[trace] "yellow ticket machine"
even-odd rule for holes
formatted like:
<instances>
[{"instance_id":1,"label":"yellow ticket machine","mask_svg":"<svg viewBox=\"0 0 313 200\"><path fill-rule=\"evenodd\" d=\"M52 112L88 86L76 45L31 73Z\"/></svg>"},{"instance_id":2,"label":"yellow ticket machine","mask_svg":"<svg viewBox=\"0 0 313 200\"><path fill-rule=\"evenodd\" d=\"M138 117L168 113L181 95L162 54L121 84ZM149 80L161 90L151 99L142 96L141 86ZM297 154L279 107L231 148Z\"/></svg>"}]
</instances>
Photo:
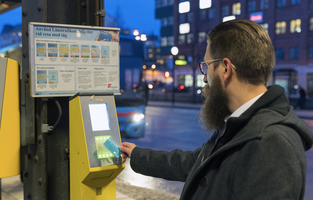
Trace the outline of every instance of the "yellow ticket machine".
<instances>
[{"instance_id":1,"label":"yellow ticket machine","mask_svg":"<svg viewBox=\"0 0 313 200\"><path fill-rule=\"evenodd\" d=\"M125 166L122 162L122 158L119 153L115 152L112 148L116 148L121 142L117 118L116 108L113 93L80 93L70 98L69 108L70 126L70 200L111 200L116 199L116 176L123 170ZM108 146L108 142L112 142L117 146Z\"/></svg>"},{"instance_id":2,"label":"yellow ticket machine","mask_svg":"<svg viewBox=\"0 0 313 200\"><path fill-rule=\"evenodd\" d=\"M13 176L20 174L20 124L19 101L19 69L18 62L10 59L4 58L0 58L0 162L1 160L0 169L0 178L8 177Z\"/></svg>"}]
</instances>

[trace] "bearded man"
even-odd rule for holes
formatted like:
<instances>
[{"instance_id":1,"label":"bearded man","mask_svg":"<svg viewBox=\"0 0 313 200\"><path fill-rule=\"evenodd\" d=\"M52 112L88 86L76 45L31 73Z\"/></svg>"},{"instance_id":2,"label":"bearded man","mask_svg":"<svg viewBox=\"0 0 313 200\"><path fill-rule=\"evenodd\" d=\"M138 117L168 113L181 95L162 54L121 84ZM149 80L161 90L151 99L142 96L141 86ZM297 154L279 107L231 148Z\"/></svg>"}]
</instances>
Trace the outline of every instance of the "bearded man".
<instances>
[{"instance_id":1,"label":"bearded man","mask_svg":"<svg viewBox=\"0 0 313 200\"><path fill-rule=\"evenodd\" d=\"M122 143L119 149L123 152L123 161L127 157L131 157L130 163L133 170L139 173L169 180L184 181L185 183L180 199L190 200L215 199L221 200L282 199L288 200L303 199L305 187L306 167L306 158L305 151L312 147L313 137L308 125L297 116L284 95L284 89L276 85L267 87L275 62L274 49L268 34L259 24L248 20L237 19L222 23L216 27L209 33L204 61L199 64L200 69L204 76L204 82L207 83L204 89L205 102L201 110L201 119L206 129L215 131L211 138L195 151L187 151L175 150L171 152L159 151L138 147L132 143Z\"/></svg>"}]
</instances>

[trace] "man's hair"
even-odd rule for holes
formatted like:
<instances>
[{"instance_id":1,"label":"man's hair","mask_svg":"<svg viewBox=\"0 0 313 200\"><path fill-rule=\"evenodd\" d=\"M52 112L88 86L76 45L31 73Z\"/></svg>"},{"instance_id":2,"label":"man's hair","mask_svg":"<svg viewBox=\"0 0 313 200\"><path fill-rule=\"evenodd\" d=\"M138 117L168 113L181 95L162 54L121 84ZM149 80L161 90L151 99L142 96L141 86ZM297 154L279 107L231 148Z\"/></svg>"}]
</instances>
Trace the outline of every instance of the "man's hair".
<instances>
[{"instance_id":1,"label":"man's hair","mask_svg":"<svg viewBox=\"0 0 313 200\"><path fill-rule=\"evenodd\" d=\"M215 27L208 35L208 40L210 43L210 52L213 59L218 59L229 58L231 62L235 65L238 78L240 80L254 85L261 84L267 85L268 82L275 64L275 52L270 38L267 32L258 24L249 20L241 19L236 19L222 23Z\"/></svg>"}]
</instances>

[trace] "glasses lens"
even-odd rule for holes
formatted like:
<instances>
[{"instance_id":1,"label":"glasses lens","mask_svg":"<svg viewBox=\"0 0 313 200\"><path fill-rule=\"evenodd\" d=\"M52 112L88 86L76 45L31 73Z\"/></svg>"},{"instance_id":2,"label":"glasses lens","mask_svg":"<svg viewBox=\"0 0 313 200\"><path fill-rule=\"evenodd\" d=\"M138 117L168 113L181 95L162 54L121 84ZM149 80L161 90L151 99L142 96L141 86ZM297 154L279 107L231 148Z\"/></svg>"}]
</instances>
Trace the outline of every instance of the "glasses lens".
<instances>
[{"instance_id":1,"label":"glasses lens","mask_svg":"<svg viewBox=\"0 0 313 200\"><path fill-rule=\"evenodd\" d=\"M201 63L202 74L203 72L204 76L206 74L208 69L208 65L205 63Z\"/></svg>"}]
</instances>

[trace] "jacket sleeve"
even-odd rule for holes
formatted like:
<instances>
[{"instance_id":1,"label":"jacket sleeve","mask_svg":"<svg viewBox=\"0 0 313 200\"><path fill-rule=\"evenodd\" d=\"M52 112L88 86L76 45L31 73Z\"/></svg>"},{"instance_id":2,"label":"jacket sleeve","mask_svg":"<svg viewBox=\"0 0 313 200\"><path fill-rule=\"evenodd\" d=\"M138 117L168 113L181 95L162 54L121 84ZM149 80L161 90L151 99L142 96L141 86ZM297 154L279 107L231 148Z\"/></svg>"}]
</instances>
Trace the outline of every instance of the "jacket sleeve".
<instances>
[{"instance_id":1,"label":"jacket sleeve","mask_svg":"<svg viewBox=\"0 0 313 200\"><path fill-rule=\"evenodd\" d=\"M239 159L234 176L233 187L234 199L247 199L270 200L274 200L281 199L288 200L303 199L305 184L306 158L303 147L299 146L301 139L295 137L290 139L280 132L265 132L262 139L247 143L243 148L243 152ZM295 140L299 140L296 143Z\"/></svg>"},{"instance_id":2,"label":"jacket sleeve","mask_svg":"<svg viewBox=\"0 0 313 200\"><path fill-rule=\"evenodd\" d=\"M130 162L131 168L136 172L145 175L176 181L185 181L185 180L193 166L202 148L199 148L194 151L184 151L177 149L170 152L164 151L159 151L145 148L135 147L132 152Z\"/></svg>"}]
</instances>

